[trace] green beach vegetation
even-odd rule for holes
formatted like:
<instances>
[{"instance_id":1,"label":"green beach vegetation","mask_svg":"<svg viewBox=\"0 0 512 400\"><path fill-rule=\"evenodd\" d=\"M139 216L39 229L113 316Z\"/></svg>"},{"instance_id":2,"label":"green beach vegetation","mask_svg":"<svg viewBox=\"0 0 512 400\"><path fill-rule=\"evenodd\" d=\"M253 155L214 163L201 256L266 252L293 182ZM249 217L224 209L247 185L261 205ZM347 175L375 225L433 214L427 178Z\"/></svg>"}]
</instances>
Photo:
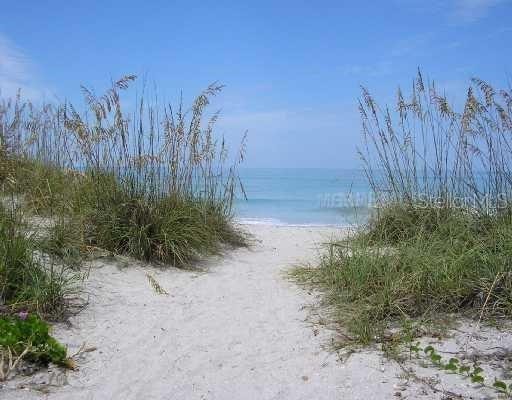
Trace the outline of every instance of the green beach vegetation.
<instances>
[{"instance_id":1,"label":"green beach vegetation","mask_svg":"<svg viewBox=\"0 0 512 400\"><path fill-rule=\"evenodd\" d=\"M78 274L71 269L69 265L54 257L41 253L41 247L40 242L20 218L17 212L0 209L0 312L5 313L21 311L29 311L50 319L60 319L66 315L67 300L74 295L74 288L79 278Z\"/></svg>"},{"instance_id":2,"label":"green beach vegetation","mask_svg":"<svg viewBox=\"0 0 512 400\"><path fill-rule=\"evenodd\" d=\"M65 353L49 335L44 320L65 318L82 276L81 267L84 258L96 250L133 257L139 260L178 267L188 267L198 258L220 252L224 246L243 246L246 242L244 234L233 223L232 205L236 191L242 189L237 170L244 157L244 142L235 157L229 158L224 140L215 136L214 129L219 113L206 114L211 98L221 92L222 86L213 84L195 99L190 109L186 109L181 101L177 108L159 105L157 96L144 96L144 89L129 106L123 106L123 93L136 78L130 75L114 82L102 96L96 96L91 89L82 87L86 107L79 108L71 104L33 103L20 97L0 101L0 187L3 204L0 213L0 338L10 336L15 342L0 342L2 360L22 357L44 362L65 360Z\"/></svg>"},{"instance_id":3,"label":"green beach vegetation","mask_svg":"<svg viewBox=\"0 0 512 400\"><path fill-rule=\"evenodd\" d=\"M45 104L37 106L19 99L4 101L0 111L3 129L1 133L3 165L2 177L4 190L20 196L25 210L35 215L49 217L61 222L54 230L61 241L68 239L84 248L95 247L143 260L160 262L180 267L189 265L196 257L215 253L223 243L238 245L244 244L243 234L232 225L232 205L236 190L241 186L236 169L243 158L244 146L229 166L225 141L215 137L213 130L219 114L214 112L205 122L205 110L211 98L221 91L222 86L213 84L197 97L189 110L180 103L177 110L170 106L159 107L156 97L149 100L140 94L130 111L124 111L120 95L136 77L127 76L112 84L105 94L97 98L90 89L82 87L87 108L82 114L70 103L59 105Z\"/></svg>"},{"instance_id":4,"label":"green beach vegetation","mask_svg":"<svg viewBox=\"0 0 512 400\"><path fill-rule=\"evenodd\" d=\"M364 136L364 145L360 153L376 201L374 213L368 222L344 239L330 244L329 249L319 265L298 268L291 273L297 281L320 288L333 311L347 340L365 344L386 341L393 329L411 335L411 326L415 326L420 336L422 322L438 320L448 313L457 313L482 321L510 317L512 313L512 135L512 92L508 90L497 91L484 81L473 79L460 111L438 92L434 83L426 82L419 71L408 99L399 89L395 108L381 108L367 89L363 88L360 106Z\"/></svg>"},{"instance_id":5,"label":"green beach vegetation","mask_svg":"<svg viewBox=\"0 0 512 400\"><path fill-rule=\"evenodd\" d=\"M21 218L20 213L13 209L9 211L0 206L0 381L7 379L16 369L22 359L39 364L55 363L67 367L72 367L72 362L68 360L66 348L49 335L49 325L41 318L53 320L61 319L69 314L72 300L76 297L81 277L63 258L57 258L41 252L40 242Z\"/></svg>"}]
</instances>

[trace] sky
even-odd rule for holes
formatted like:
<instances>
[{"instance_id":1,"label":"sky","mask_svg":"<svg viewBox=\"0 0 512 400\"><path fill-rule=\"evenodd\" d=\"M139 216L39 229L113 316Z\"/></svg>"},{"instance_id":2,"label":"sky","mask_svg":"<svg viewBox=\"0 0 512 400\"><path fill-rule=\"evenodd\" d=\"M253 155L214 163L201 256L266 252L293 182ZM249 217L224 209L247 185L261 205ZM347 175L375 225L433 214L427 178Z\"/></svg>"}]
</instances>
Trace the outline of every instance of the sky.
<instances>
[{"instance_id":1,"label":"sky","mask_svg":"<svg viewBox=\"0 0 512 400\"><path fill-rule=\"evenodd\" d=\"M174 104L181 93L188 102L210 83L216 81L225 85L224 90L211 106L222 111L216 132L225 136L232 147L236 147L244 132L248 132L246 167L305 167L354 168L360 166L356 150L361 141L361 131L357 103L361 85L365 86L383 103L392 102L398 85L409 87L418 67L454 100L462 98L470 78L476 76L502 87L510 81L512 70L512 0L480 0L284 1L129 1L66 1L4 1L0 17L0 90L3 96L11 96L19 87L25 96L35 99L66 99L80 103L80 84L103 91L112 79L128 74L143 76L156 85L160 97Z\"/></svg>"}]
</instances>

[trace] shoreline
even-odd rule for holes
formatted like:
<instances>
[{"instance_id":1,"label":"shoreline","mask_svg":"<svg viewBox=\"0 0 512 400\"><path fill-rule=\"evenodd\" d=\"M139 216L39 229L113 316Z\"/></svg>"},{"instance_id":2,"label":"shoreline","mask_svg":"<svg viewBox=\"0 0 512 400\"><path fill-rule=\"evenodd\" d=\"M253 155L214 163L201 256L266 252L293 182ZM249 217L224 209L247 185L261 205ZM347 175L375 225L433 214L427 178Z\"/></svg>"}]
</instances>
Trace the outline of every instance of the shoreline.
<instances>
[{"instance_id":1,"label":"shoreline","mask_svg":"<svg viewBox=\"0 0 512 400\"><path fill-rule=\"evenodd\" d=\"M234 220L235 224L248 227L255 226L283 227L300 228L317 228L340 229L344 230L347 229L351 229L359 225L353 224L333 224L311 223L289 223L273 218L245 218L235 217Z\"/></svg>"}]
</instances>

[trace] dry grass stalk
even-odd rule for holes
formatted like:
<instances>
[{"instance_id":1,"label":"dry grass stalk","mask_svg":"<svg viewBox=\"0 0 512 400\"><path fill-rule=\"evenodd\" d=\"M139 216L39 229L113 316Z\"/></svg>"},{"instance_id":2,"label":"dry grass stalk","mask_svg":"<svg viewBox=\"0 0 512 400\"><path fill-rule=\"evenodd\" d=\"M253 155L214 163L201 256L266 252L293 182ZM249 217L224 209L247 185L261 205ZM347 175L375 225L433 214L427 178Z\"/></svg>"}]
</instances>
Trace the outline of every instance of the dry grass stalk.
<instances>
[{"instance_id":1,"label":"dry grass stalk","mask_svg":"<svg viewBox=\"0 0 512 400\"><path fill-rule=\"evenodd\" d=\"M164 295L168 295L168 293L158 282L151 274L147 273L146 272L146 276L151 286L157 294Z\"/></svg>"}]
</instances>

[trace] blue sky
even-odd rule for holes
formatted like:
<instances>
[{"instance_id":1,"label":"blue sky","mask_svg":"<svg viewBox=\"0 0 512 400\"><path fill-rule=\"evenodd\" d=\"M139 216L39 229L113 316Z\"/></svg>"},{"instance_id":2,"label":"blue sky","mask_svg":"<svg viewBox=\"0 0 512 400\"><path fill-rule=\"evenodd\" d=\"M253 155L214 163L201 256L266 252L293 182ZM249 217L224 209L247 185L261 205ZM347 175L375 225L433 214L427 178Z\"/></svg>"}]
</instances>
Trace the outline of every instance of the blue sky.
<instances>
[{"instance_id":1,"label":"blue sky","mask_svg":"<svg viewBox=\"0 0 512 400\"><path fill-rule=\"evenodd\" d=\"M288 167L354 167L359 165L355 150L361 138L357 102L360 84L366 85L382 102L391 101L398 85L408 86L418 66L454 99L462 96L469 78L475 75L498 85L505 85L512 71L512 0L393 0L368 2L358 1L182 1L46 1L42 2L4 2L0 19L0 88L4 95L11 95L18 86L31 98L64 98L79 101L79 84L85 84L102 91L111 79L127 73L144 74L157 83L160 97L174 102L181 89L188 100L214 80L227 85L214 107L223 109L218 129L234 145L246 129L249 133L247 166Z\"/></svg>"}]
</instances>

